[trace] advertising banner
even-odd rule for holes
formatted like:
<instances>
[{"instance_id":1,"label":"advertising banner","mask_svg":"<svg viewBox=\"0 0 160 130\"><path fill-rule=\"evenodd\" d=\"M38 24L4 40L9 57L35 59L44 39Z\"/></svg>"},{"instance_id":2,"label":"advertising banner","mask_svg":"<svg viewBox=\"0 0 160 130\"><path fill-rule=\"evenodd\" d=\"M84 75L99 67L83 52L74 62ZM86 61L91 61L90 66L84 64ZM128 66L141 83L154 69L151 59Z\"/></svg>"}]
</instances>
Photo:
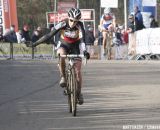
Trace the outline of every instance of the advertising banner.
<instances>
[{"instance_id":1,"label":"advertising banner","mask_svg":"<svg viewBox=\"0 0 160 130\"><path fill-rule=\"evenodd\" d=\"M64 12L65 12L69 10L70 8L75 7L76 7L76 2L58 2L58 12L61 12L59 13Z\"/></svg>"},{"instance_id":2,"label":"advertising banner","mask_svg":"<svg viewBox=\"0 0 160 130\"><path fill-rule=\"evenodd\" d=\"M18 26L17 13L16 0L0 0L0 26L1 26L3 27L3 31L5 31L5 30L10 28L11 25L15 25L15 30L18 31Z\"/></svg>"},{"instance_id":3,"label":"advertising banner","mask_svg":"<svg viewBox=\"0 0 160 130\"><path fill-rule=\"evenodd\" d=\"M105 7L103 8L107 7L114 8L118 8L118 0L101 0L101 7Z\"/></svg>"},{"instance_id":4,"label":"advertising banner","mask_svg":"<svg viewBox=\"0 0 160 130\"><path fill-rule=\"evenodd\" d=\"M8 43L0 43L0 59L6 59L10 58L10 44Z\"/></svg>"},{"instance_id":5,"label":"advertising banner","mask_svg":"<svg viewBox=\"0 0 160 130\"><path fill-rule=\"evenodd\" d=\"M160 35L159 37L160 32L160 28L147 28L149 29L144 29L136 32L136 53L139 54L143 55L144 54L160 54Z\"/></svg>"},{"instance_id":6,"label":"advertising banner","mask_svg":"<svg viewBox=\"0 0 160 130\"><path fill-rule=\"evenodd\" d=\"M68 18L68 14L65 12L60 13L48 12L47 15L48 19L48 23L52 23L56 22L56 23L66 18ZM90 10L81 10L82 15L81 19L84 20L91 20L92 19L91 15L92 17L92 11Z\"/></svg>"},{"instance_id":7,"label":"advertising banner","mask_svg":"<svg viewBox=\"0 0 160 130\"><path fill-rule=\"evenodd\" d=\"M142 3L143 6L156 6L157 2L157 0L143 0Z\"/></svg>"}]
</instances>

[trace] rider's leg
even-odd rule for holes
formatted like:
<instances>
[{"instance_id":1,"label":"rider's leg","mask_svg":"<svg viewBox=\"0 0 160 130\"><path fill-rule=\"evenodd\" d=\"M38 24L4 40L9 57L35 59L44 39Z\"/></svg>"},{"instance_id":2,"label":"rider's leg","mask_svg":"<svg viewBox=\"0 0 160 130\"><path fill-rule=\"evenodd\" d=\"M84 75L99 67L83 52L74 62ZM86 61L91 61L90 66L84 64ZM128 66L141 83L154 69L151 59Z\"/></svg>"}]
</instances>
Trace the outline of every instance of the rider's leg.
<instances>
[{"instance_id":1,"label":"rider's leg","mask_svg":"<svg viewBox=\"0 0 160 130\"><path fill-rule=\"evenodd\" d=\"M61 75L60 83L59 83L61 87L65 87L66 85L65 72L65 58L64 57L60 57L59 65L60 77ZM64 55L66 54L66 52L64 48L60 47L57 51L57 54Z\"/></svg>"},{"instance_id":2,"label":"rider's leg","mask_svg":"<svg viewBox=\"0 0 160 130\"><path fill-rule=\"evenodd\" d=\"M105 31L102 32L103 39L102 46L103 44L103 49L104 53L103 51L104 55L106 52L105 53L106 48L107 36L107 32Z\"/></svg>"},{"instance_id":3,"label":"rider's leg","mask_svg":"<svg viewBox=\"0 0 160 130\"><path fill-rule=\"evenodd\" d=\"M82 85L82 78L81 69L82 61L81 60L77 60L75 65L76 77L76 78L78 82L78 86L77 90L78 90L77 94L79 103L80 105L83 104L84 100L83 102L83 96L81 91Z\"/></svg>"},{"instance_id":4,"label":"rider's leg","mask_svg":"<svg viewBox=\"0 0 160 130\"><path fill-rule=\"evenodd\" d=\"M111 31L109 31L107 35L107 59L110 60L111 58L111 48L113 36L111 35L113 35Z\"/></svg>"}]
</instances>

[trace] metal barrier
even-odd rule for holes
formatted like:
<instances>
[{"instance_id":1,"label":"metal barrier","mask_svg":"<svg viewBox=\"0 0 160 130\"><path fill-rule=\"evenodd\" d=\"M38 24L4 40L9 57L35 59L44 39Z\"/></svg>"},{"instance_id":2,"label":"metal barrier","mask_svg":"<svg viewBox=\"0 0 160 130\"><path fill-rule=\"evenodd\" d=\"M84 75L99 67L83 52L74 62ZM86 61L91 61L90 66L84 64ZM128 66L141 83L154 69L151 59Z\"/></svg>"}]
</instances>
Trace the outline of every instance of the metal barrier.
<instances>
[{"instance_id":1,"label":"metal barrier","mask_svg":"<svg viewBox=\"0 0 160 130\"><path fill-rule=\"evenodd\" d=\"M27 47L26 44L22 43L18 44L20 43L6 43L2 42L1 44L0 42L0 59L52 59L56 57L55 55L55 51L53 45L49 44L42 44L36 47Z\"/></svg>"}]
</instances>

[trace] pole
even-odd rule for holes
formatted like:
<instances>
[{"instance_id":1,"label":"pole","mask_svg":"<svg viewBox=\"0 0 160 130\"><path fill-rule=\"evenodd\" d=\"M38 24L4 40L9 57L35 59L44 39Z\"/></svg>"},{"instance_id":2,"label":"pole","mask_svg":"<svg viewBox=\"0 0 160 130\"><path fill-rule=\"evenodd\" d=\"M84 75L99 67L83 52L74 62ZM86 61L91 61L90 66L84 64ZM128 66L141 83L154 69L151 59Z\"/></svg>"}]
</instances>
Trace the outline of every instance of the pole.
<instances>
[{"instance_id":1,"label":"pole","mask_svg":"<svg viewBox=\"0 0 160 130\"><path fill-rule=\"evenodd\" d=\"M125 27L125 31L127 28L127 0L124 0L124 15Z\"/></svg>"},{"instance_id":2,"label":"pole","mask_svg":"<svg viewBox=\"0 0 160 130\"><path fill-rule=\"evenodd\" d=\"M77 0L77 8L79 8L79 0Z\"/></svg>"},{"instance_id":3,"label":"pole","mask_svg":"<svg viewBox=\"0 0 160 130\"><path fill-rule=\"evenodd\" d=\"M56 7L57 1L58 0L54 0L54 10L56 13L57 9L57 5Z\"/></svg>"}]
</instances>

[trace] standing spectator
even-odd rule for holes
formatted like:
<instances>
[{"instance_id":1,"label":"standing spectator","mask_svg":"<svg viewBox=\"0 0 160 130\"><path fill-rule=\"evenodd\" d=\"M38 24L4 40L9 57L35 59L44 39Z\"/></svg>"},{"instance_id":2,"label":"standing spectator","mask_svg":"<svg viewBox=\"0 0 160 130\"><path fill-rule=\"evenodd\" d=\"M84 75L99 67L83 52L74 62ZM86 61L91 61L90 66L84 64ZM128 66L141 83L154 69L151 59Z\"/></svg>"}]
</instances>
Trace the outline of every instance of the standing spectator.
<instances>
[{"instance_id":1,"label":"standing spectator","mask_svg":"<svg viewBox=\"0 0 160 130\"><path fill-rule=\"evenodd\" d=\"M151 15L150 18L150 28L154 28L159 27L158 23L155 19L153 15Z\"/></svg>"},{"instance_id":2,"label":"standing spectator","mask_svg":"<svg viewBox=\"0 0 160 130\"><path fill-rule=\"evenodd\" d=\"M135 30L134 20L134 16L132 13L130 16L129 14L129 19L127 31L129 34L129 40L128 53L130 55L134 55L135 53L135 44L136 46L135 39L135 32L134 34Z\"/></svg>"},{"instance_id":3,"label":"standing spectator","mask_svg":"<svg viewBox=\"0 0 160 130\"><path fill-rule=\"evenodd\" d=\"M18 30L20 31L16 32L17 40L18 43L25 43L25 39L23 38L22 37L22 30Z\"/></svg>"},{"instance_id":4,"label":"standing spectator","mask_svg":"<svg viewBox=\"0 0 160 130\"><path fill-rule=\"evenodd\" d=\"M127 32L129 33L133 33L135 30L134 19L134 15L132 14L130 14L128 18L129 22L128 20L128 25Z\"/></svg>"},{"instance_id":5,"label":"standing spectator","mask_svg":"<svg viewBox=\"0 0 160 130\"><path fill-rule=\"evenodd\" d=\"M41 27L37 27L36 31L35 29L32 35L31 40L32 42L36 42L38 39L39 41L39 39L41 36L41 30L42 32Z\"/></svg>"},{"instance_id":6,"label":"standing spectator","mask_svg":"<svg viewBox=\"0 0 160 130\"><path fill-rule=\"evenodd\" d=\"M86 46L86 48L88 52L92 55L94 54L94 48L93 47L95 39L93 31L93 27L92 29L91 25L88 25L88 26L85 32L86 36L85 34Z\"/></svg>"},{"instance_id":7,"label":"standing spectator","mask_svg":"<svg viewBox=\"0 0 160 130\"><path fill-rule=\"evenodd\" d=\"M122 40L122 36L121 29L118 25L115 29L115 38L113 38L113 44L115 44L115 59L118 60L122 59L121 50L120 46L121 46L123 41Z\"/></svg>"},{"instance_id":8,"label":"standing spectator","mask_svg":"<svg viewBox=\"0 0 160 130\"><path fill-rule=\"evenodd\" d=\"M135 27L136 25L135 31L142 30L144 27L145 29L145 27L143 23L143 17L138 7L139 6L135 6L134 10L135 12Z\"/></svg>"},{"instance_id":9,"label":"standing spectator","mask_svg":"<svg viewBox=\"0 0 160 130\"><path fill-rule=\"evenodd\" d=\"M3 36L5 42L16 43L17 42L17 38L15 30L15 25L11 25L10 29L6 30L6 31Z\"/></svg>"},{"instance_id":10,"label":"standing spectator","mask_svg":"<svg viewBox=\"0 0 160 130\"><path fill-rule=\"evenodd\" d=\"M25 43L32 41L31 40L29 32L29 28L28 25L24 25L22 31L22 38L24 38L26 42Z\"/></svg>"}]
</instances>

